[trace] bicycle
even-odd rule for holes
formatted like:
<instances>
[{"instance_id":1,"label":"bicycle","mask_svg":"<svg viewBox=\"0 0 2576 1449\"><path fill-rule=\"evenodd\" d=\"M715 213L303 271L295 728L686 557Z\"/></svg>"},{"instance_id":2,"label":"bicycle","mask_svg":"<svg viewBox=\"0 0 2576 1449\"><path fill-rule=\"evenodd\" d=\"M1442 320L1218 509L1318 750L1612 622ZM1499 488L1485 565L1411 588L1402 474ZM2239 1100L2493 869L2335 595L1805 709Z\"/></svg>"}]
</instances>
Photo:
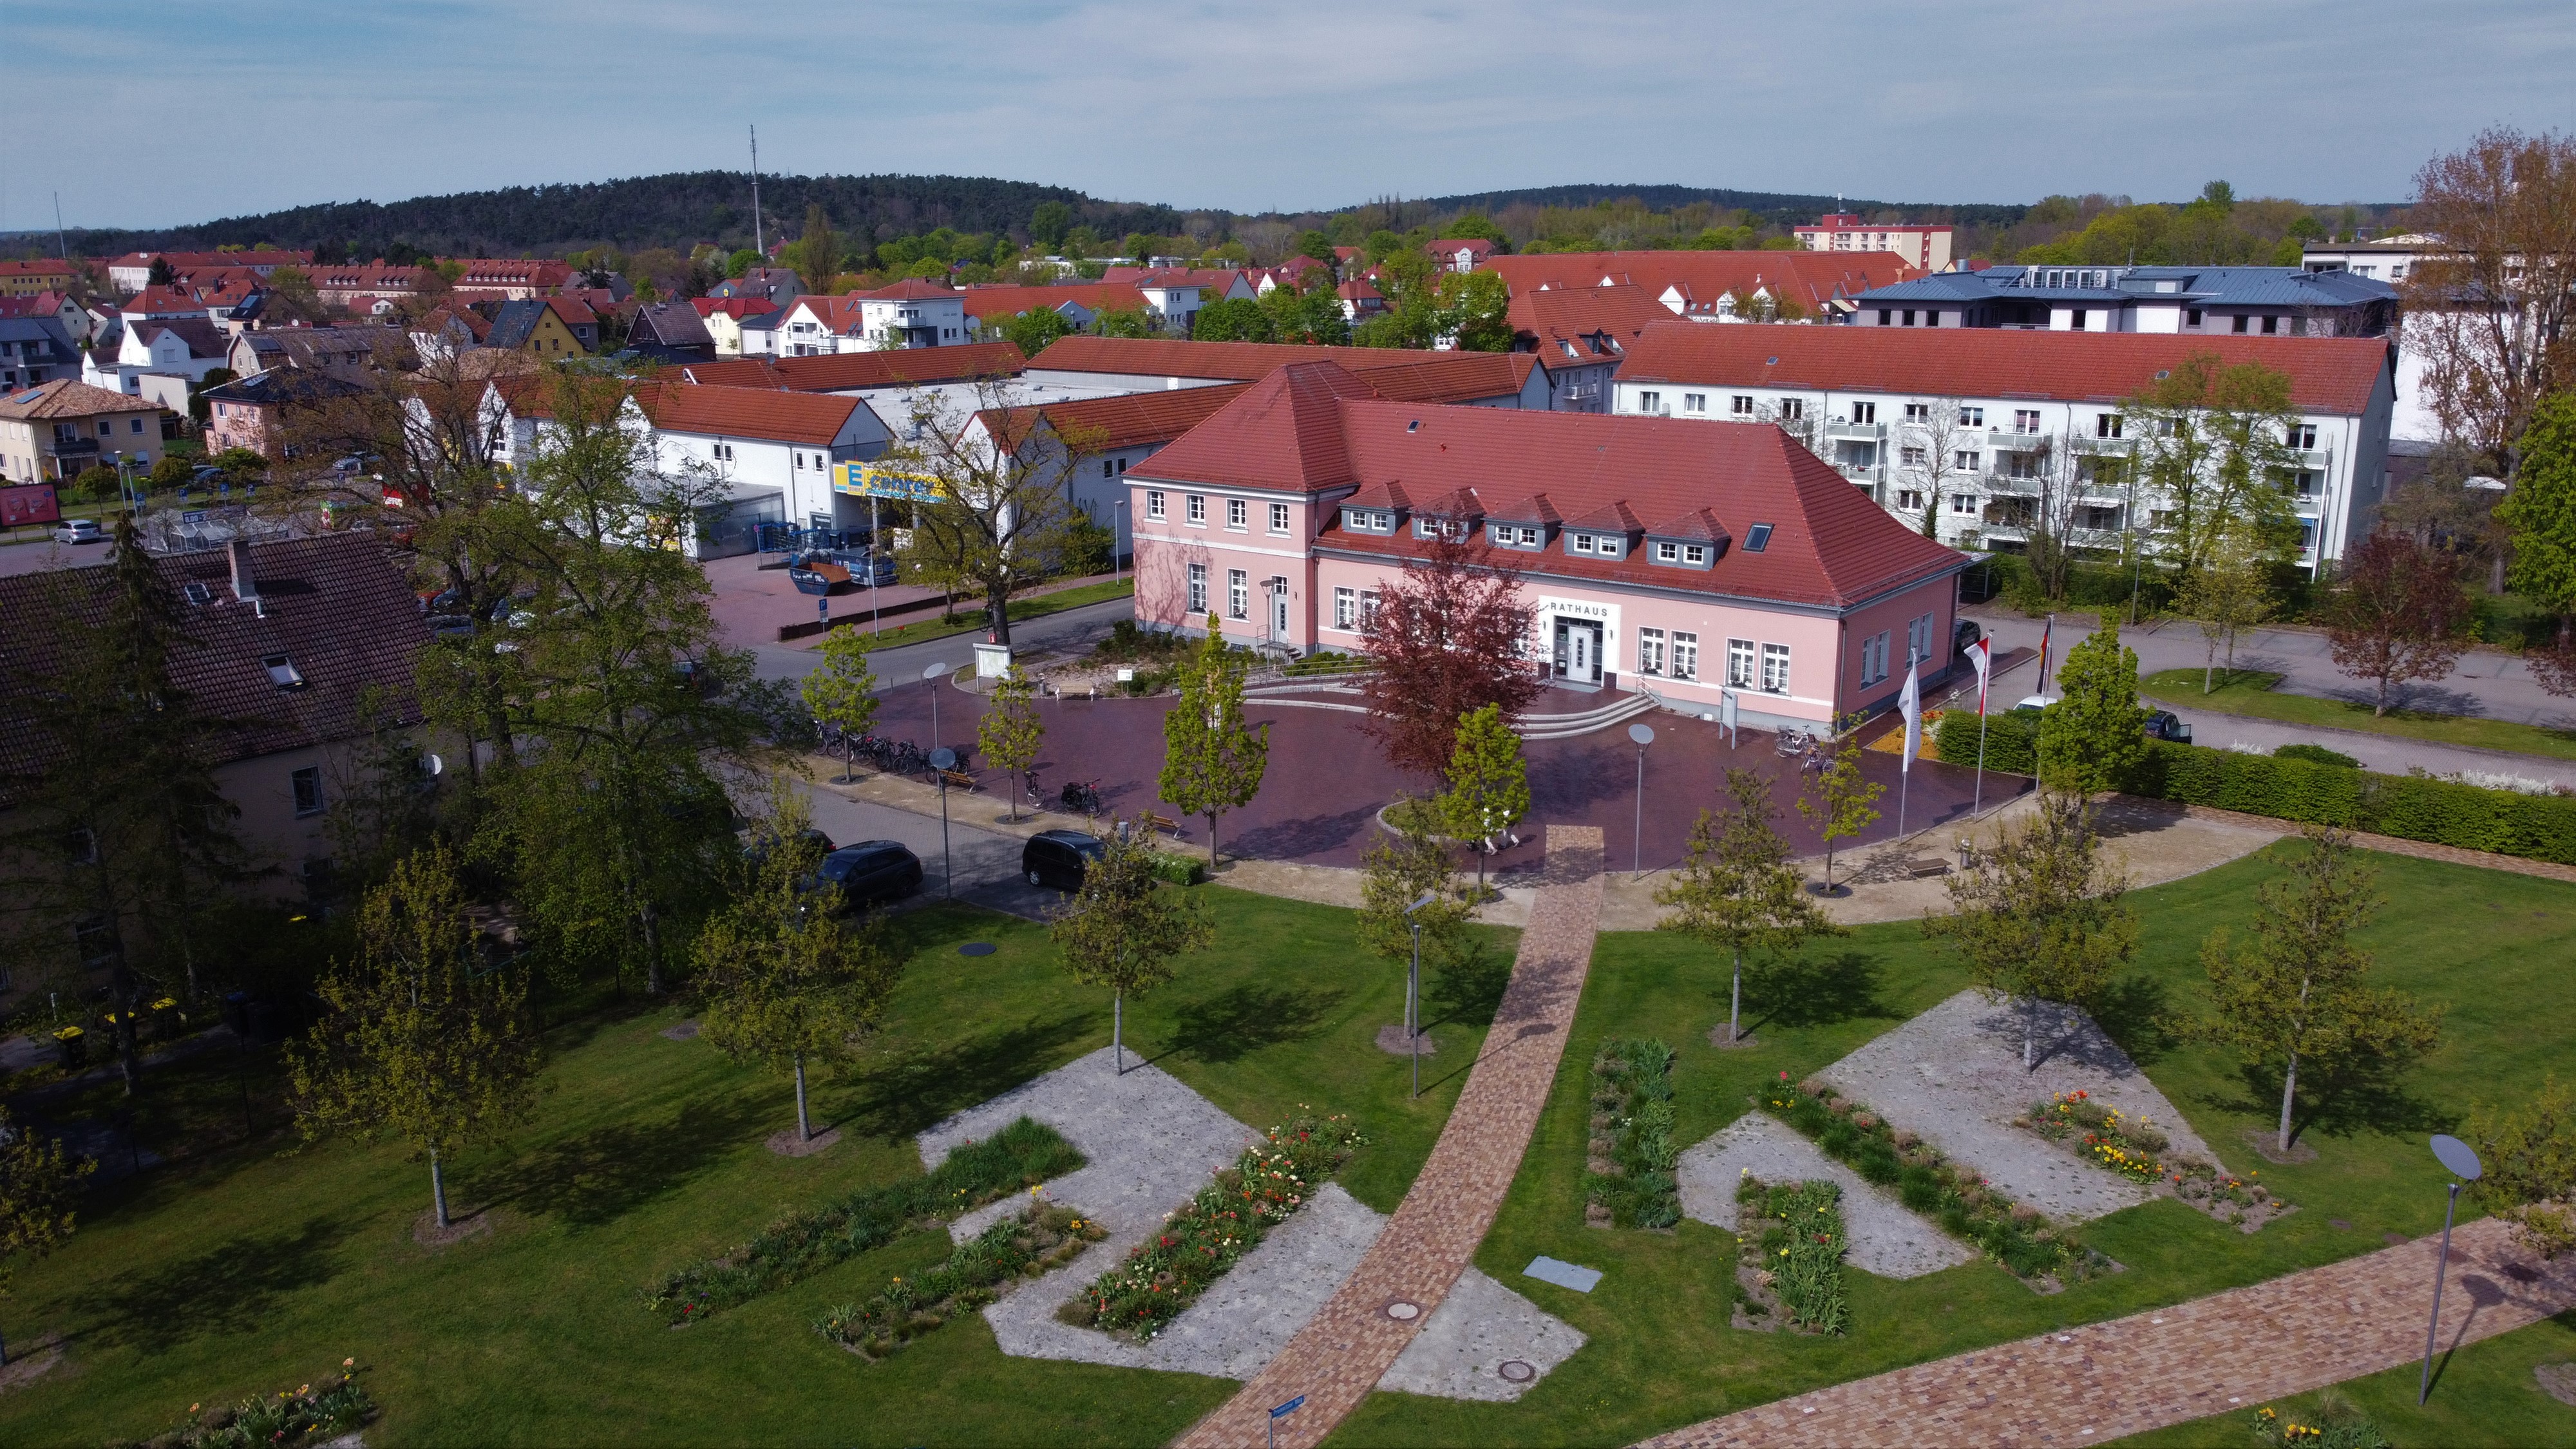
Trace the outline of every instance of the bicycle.
<instances>
[{"instance_id":1,"label":"bicycle","mask_svg":"<svg viewBox=\"0 0 2576 1449\"><path fill-rule=\"evenodd\" d=\"M1025 801L1033 811L1043 811L1046 805L1046 799L1039 783L1038 773L1034 770L1023 771Z\"/></svg>"},{"instance_id":2,"label":"bicycle","mask_svg":"<svg viewBox=\"0 0 2576 1449\"><path fill-rule=\"evenodd\" d=\"M1095 780L1089 782L1069 781L1062 787L1059 798L1062 809L1066 813L1096 818L1102 811L1103 803Z\"/></svg>"}]
</instances>

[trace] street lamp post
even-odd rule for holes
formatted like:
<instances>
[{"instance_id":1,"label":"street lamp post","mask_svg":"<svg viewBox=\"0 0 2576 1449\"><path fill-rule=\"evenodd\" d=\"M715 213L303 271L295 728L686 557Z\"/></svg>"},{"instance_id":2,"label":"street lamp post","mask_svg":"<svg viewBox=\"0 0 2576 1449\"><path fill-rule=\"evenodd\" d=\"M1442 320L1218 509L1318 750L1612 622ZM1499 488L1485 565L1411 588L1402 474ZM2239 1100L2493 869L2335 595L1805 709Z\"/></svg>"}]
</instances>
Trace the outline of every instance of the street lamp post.
<instances>
[{"instance_id":1,"label":"street lamp post","mask_svg":"<svg viewBox=\"0 0 2576 1449\"><path fill-rule=\"evenodd\" d=\"M943 891L946 898L953 901L953 856L951 851L948 809L946 802L948 785L948 774L958 762L954 751L941 747L930 754L930 762L939 777L939 796L941 811L943 850Z\"/></svg>"},{"instance_id":2,"label":"street lamp post","mask_svg":"<svg viewBox=\"0 0 2576 1449\"><path fill-rule=\"evenodd\" d=\"M2458 1138L2438 1133L2431 1138L2431 1148L2441 1165L2455 1176L2448 1189L2449 1198L2436 1275L2436 1282L2419 1390L2419 1408L2429 1396L2430 1371L2438 1333L2439 1310L2457 1199L2464 1181L2474 1181L2482 1176L2482 1164L2473 1150Z\"/></svg>"},{"instance_id":3,"label":"street lamp post","mask_svg":"<svg viewBox=\"0 0 2576 1449\"><path fill-rule=\"evenodd\" d=\"M1416 913L1436 899L1436 893L1427 891L1405 910L1404 915L1412 937L1411 964L1408 977L1406 1004L1406 1025L1412 1061L1412 1080L1411 1097L1419 1098L1419 1030L1418 1017L1420 946L1421 925Z\"/></svg>"},{"instance_id":4,"label":"street lamp post","mask_svg":"<svg viewBox=\"0 0 2576 1449\"><path fill-rule=\"evenodd\" d=\"M1647 748L1654 740L1655 734L1651 727L1640 722L1629 726L1628 735L1637 746L1636 803L1632 828L1634 843L1634 855L1632 863L1632 880L1642 879L1642 771Z\"/></svg>"},{"instance_id":5,"label":"street lamp post","mask_svg":"<svg viewBox=\"0 0 2576 1449\"><path fill-rule=\"evenodd\" d=\"M940 745L939 709L939 682L949 674L951 668L943 663L933 663L924 670L922 677L930 691L933 716L933 736L934 750Z\"/></svg>"},{"instance_id":6,"label":"street lamp post","mask_svg":"<svg viewBox=\"0 0 2576 1449\"><path fill-rule=\"evenodd\" d=\"M1112 535L1113 584L1123 580L1123 565L1119 551L1120 517L1128 508L1128 499L1120 498L1112 502Z\"/></svg>"}]
</instances>

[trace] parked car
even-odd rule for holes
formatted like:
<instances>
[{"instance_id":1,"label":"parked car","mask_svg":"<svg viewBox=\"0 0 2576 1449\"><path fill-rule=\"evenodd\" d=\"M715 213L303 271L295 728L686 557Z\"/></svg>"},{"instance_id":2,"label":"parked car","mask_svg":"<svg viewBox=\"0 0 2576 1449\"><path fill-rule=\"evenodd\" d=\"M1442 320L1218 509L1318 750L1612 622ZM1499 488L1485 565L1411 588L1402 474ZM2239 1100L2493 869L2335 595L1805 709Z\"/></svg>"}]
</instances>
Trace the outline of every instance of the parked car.
<instances>
[{"instance_id":1,"label":"parked car","mask_svg":"<svg viewBox=\"0 0 2576 1449\"><path fill-rule=\"evenodd\" d=\"M53 531L53 539L60 544L83 544L104 542L106 536L97 520L81 518L66 520L58 524Z\"/></svg>"},{"instance_id":2,"label":"parked car","mask_svg":"<svg viewBox=\"0 0 2576 1449\"><path fill-rule=\"evenodd\" d=\"M1983 637L1981 627L1975 620L1962 618L1958 620L1954 629L1953 648L1954 654L1964 653L1973 646Z\"/></svg>"},{"instance_id":3,"label":"parked car","mask_svg":"<svg viewBox=\"0 0 2576 1449\"><path fill-rule=\"evenodd\" d=\"M1107 851L1104 842L1079 830L1046 830L1033 835L1023 848L1022 871L1032 887L1051 887L1068 891L1080 889L1091 861L1101 859Z\"/></svg>"},{"instance_id":4,"label":"parked car","mask_svg":"<svg viewBox=\"0 0 2576 1449\"><path fill-rule=\"evenodd\" d=\"M917 855L897 841L866 841L832 851L824 857L817 872L814 888L836 894L839 908L855 908L908 896L919 890L924 880L924 869Z\"/></svg>"},{"instance_id":5,"label":"parked car","mask_svg":"<svg viewBox=\"0 0 2576 1449\"><path fill-rule=\"evenodd\" d=\"M2150 738L2188 745L2193 742L2192 727L2169 710L2152 710L2146 714L2144 725L2145 732Z\"/></svg>"},{"instance_id":6,"label":"parked car","mask_svg":"<svg viewBox=\"0 0 2576 1449\"><path fill-rule=\"evenodd\" d=\"M898 568L894 559L888 556L876 556L861 548L845 548L832 551L828 557L848 570L852 581L863 587L880 587L894 584L898 578Z\"/></svg>"},{"instance_id":7,"label":"parked car","mask_svg":"<svg viewBox=\"0 0 2576 1449\"><path fill-rule=\"evenodd\" d=\"M2013 706L2010 712L2017 714L2027 713L2036 714L2043 712L2045 708L2058 702L2058 697L2043 695L2026 696Z\"/></svg>"},{"instance_id":8,"label":"parked car","mask_svg":"<svg viewBox=\"0 0 2576 1449\"><path fill-rule=\"evenodd\" d=\"M777 837L765 828L756 828L747 835L743 849L745 861L755 864L764 860L777 841ZM836 850L836 844L826 832L810 826L800 832L801 838L814 849L818 858L828 857Z\"/></svg>"}]
</instances>

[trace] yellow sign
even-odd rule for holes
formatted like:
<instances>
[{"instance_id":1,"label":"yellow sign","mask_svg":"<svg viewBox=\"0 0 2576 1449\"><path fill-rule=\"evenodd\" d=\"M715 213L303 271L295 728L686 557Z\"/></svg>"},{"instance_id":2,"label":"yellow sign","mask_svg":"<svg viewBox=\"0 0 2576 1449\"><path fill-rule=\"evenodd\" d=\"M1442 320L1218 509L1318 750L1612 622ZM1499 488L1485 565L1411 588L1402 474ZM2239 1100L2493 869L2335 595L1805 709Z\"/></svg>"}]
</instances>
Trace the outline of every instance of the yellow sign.
<instances>
[{"instance_id":1,"label":"yellow sign","mask_svg":"<svg viewBox=\"0 0 2576 1449\"><path fill-rule=\"evenodd\" d=\"M905 473L871 464L842 462L833 464L832 488L834 492L855 496L917 501L936 500L945 494L944 486L936 478Z\"/></svg>"}]
</instances>

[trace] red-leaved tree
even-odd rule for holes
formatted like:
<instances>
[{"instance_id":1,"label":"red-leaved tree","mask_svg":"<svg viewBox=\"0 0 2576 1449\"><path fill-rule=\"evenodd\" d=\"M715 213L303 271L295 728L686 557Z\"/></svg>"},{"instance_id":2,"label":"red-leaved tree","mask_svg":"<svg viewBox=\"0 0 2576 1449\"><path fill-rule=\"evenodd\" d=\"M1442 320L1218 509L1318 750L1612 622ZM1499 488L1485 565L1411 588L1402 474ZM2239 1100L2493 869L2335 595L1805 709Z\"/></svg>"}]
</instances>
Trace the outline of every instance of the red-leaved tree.
<instances>
[{"instance_id":1,"label":"red-leaved tree","mask_svg":"<svg viewBox=\"0 0 2576 1449\"><path fill-rule=\"evenodd\" d=\"M2454 558L2422 545L2411 536L2385 531L2373 534L2346 554L2325 610L2335 665L2346 675L2375 684L2374 715L2385 715L2394 690L2410 681L2446 678L2466 646L2473 605Z\"/></svg>"},{"instance_id":2,"label":"red-leaved tree","mask_svg":"<svg viewBox=\"0 0 2576 1449\"><path fill-rule=\"evenodd\" d=\"M1509 719L1524 710L1544 687L1527 647L1535 613L1519 596L1517 572L1475 532L1465 538L1432 540L1383 591L1375 609L1362 620L1363 647L1378 668L1362 689L1371 710L1363 727L1398 767L1439 780L1450 759L1460 717L1492 703Z\"/></svg>"}]
</instances>

